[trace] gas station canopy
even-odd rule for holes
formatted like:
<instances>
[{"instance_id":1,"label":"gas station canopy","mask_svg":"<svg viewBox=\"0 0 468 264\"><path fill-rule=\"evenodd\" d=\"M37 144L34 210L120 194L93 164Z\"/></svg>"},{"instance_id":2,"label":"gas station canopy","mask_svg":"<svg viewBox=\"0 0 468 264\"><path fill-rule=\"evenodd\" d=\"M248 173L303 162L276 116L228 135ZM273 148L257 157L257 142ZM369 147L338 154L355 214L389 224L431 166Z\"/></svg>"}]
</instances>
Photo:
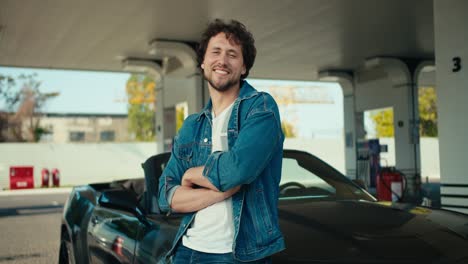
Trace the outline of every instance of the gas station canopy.
<instances>
[{"instance_id":1,"label":"gas station canopy","mask_svg":"<svg viewBox=\"0 0 468 264\"><path fill-rule=\"evenodd\" d=\"M342 0L254 1L217 1L213 0L185 1L180 0L170 1L157 0L151 1L124 1L102 0L65 1L53 0L44 1L26 0L22 1L4 0L0 2L0 66L7 66L110 71L122 71L122 61L128 58L151 60L159 59L157 54L150 54L150 43L154 40L166 40L188 42L197 42L206 24L214 18L237 19L246 25L254 35L259 53L250 77L263 78L305 80L316 80L318 72L328 70L353 71L367 59L375 57L424 58L434 59L434 47L433 0L408 1L400 0L375 1L371 0L351 1Z\"/></svg>"}]
</instances>

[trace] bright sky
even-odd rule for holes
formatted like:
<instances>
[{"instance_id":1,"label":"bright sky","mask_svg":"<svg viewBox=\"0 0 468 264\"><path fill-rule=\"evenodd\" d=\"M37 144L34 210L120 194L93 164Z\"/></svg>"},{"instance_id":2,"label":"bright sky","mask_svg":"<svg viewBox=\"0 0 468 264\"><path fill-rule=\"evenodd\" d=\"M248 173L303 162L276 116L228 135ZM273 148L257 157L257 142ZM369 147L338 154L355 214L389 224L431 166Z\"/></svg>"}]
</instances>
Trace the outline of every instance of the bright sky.
<instances>
[{"instance_id":1,"label":"bright sky","mask_svg":"<svg viewBox=\"0 0 468 264\"><path fill-rule=\"evenodd\" d=\"M299 90L297 94L296 100L305 99L313 100L320 99L333 103L309 103L293 104L288 106L283 105L279 102L280 113L282 119L291 122L296 126L299 137L339 137L343 136L344 119L343 112L343 97L341 88L337 83L321 82L289 81L273 80L263 80L256 79L252 80L248 80L252 85L259 90L264 90L268 91L268 87L279 87L280 89L286 87L292 87Z\"/></svg>"},{"instance_id":2,"label":"bright sky","mask_svg":"<svg viewBox=\"0 0 468 264\"><path fill-rule=\"evenodd\" d=\"M125 86L130 74L122 73L79 71L0 67L0 74L9 75L15 78L22 74L28 74L37 73L36 80L43 82L38 90L42 92L60 92L59 96L50 100L43 110L50 113L92 113L127 114ZM249 79L250 83L259 90L266 90L270 87L295 87L300 93L298 98L322 98L331 103L280 105L282 118L294 123L298 130L299 137L341 137L343 132L343 98L341 88L335 83L267 80ZM4 107L0 102L0 110Z\"/></svg>"},{"instance_id":3,"label":"bright sky","mask_svg":"<svg viewBox=\"0 0 468 264\"><path fill-rule=\"evenodd\" d=\"M42 92L60 92L60 95L48 101L44 110L45 112L58 113L96 113L123 114L127 113L127 106L125 101L118 101L126 98L125 89L126 82L130 75L129 73L94 72L86 71L52 70L43 69L13 68L0 67L0 74L5 75L9 75L15 78L22 74L28 74L37 73L36 80L43 82L39 89ZM0 104L0 108L5 107Z\"/></svg>"}]
</instances>

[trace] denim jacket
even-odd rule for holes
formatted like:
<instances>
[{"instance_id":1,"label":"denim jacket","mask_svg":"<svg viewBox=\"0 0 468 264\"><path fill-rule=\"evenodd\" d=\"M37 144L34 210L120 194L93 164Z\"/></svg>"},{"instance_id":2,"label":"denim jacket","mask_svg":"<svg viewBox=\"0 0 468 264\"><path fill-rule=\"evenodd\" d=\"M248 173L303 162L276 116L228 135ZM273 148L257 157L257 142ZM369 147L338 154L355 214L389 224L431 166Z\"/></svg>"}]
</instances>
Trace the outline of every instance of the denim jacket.
<instances>
[{"instance_id":1,"label":"denim jacket","mask_svg":"<svg viewBox=\"0 0 468 264\"><path fill-rule=\"evenodd\" d=\"M277 205L281 173L284 136L282 132L280 118L277 105L274 100L269 94L257 91L244 80L238 96L234 103L228 126L228 141L229 151L219 151L212 153L212 129L211 100L200 113L190 115L185 121L178 134L174 139L171 157L159 180L158 203L162 212L171 213L171 208L168 199L172 188L181 184L181 178L187 169L198 166L205 166L203 174L215 186L222 192L242 184L241 190L234 194L232 198L235 233L233 248L234 257L241 261L252 261L269 256L284 249L285 245L279 226ZM168 256L172 254L175 247L194 219L195 213L187 213L183 218L174 242Z\"/></svg>"}]
</instances>

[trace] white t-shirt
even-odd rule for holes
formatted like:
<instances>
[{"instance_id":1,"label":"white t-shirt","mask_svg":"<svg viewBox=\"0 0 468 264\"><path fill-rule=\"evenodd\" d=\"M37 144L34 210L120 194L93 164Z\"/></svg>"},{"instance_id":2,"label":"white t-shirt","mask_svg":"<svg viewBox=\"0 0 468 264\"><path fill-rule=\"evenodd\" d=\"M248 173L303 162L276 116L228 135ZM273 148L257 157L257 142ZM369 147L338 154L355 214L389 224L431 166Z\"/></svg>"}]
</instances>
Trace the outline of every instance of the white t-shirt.
<instances>
[{"instance_id":1,"label":"white t-shirt","mask_svg":"<svg viewBox=\"0 0 468 264\"><path fill-rule=\"evenodd\" d=\"M232 246L234 238L234 227L233 218L232 199L230 198L207 207L197 212L193 223L184 236L182 240L183 245L194 250L207 253L227 253L232 252ZM212 152L217 151L228 151L227 128L229 119L231 115L233 104L232 104L217 116L213 118L212 135Z\"/></svg>"}]
</instances>

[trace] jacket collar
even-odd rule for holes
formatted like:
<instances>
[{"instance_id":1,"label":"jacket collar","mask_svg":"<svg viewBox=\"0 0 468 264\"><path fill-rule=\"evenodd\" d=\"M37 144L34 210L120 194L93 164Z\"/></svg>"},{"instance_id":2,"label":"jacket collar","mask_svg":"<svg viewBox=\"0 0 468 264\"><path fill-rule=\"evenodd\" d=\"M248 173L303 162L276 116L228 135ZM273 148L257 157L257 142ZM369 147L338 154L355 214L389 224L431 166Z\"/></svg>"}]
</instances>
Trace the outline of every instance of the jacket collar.
<instances>
[{"instance_id":1,"label":"jacket collar","mask_svg":"<svg viewBox=\"0 0 468 264\"><path fill-rule=\"evenodd\" d=\"M239 93L239 95L236 101L241 101L241 100L249 98L259 93L258 92L258 91L250 85L247 81L243 80L241 80L241 87ZM196 120L199 121L203 115L207 117L211 117L212 103L211 97L206 105L198 115L198 116Z\"/></svg>"}]
</instances>

